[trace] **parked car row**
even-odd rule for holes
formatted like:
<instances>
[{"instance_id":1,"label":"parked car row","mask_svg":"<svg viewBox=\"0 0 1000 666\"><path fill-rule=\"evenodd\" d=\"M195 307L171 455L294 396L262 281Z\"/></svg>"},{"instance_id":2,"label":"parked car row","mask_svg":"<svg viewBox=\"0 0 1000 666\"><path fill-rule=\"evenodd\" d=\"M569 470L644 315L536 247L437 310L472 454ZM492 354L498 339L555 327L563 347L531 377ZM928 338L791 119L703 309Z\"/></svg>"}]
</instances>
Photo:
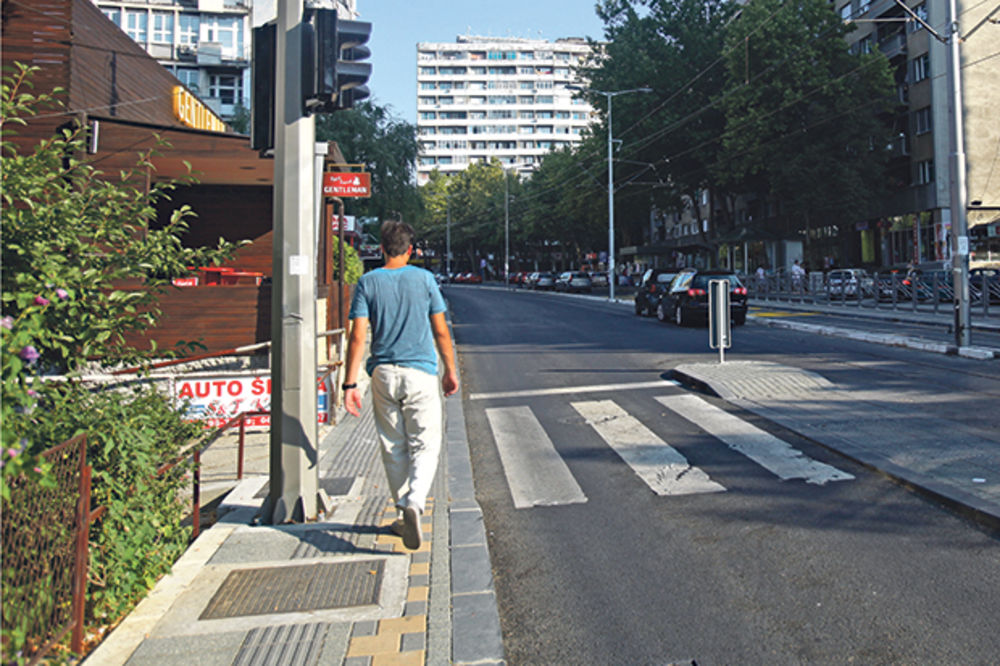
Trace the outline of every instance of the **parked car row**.
<instances>
[{"instance_id":1,"label":"parked car row","mask_svg":"<svg viewBox=\"0 0 1000 666\"><path fill-rule=\"evenodd\" d=\"M736 326L745 324L747 313L747 290L736 274L730 271L686 269L675 271L667 269L650 269L644 274L635 297L635 313L640 316L654 314L662 322L671 321L681 326L697 323L707 325L709 313L709 295L710 283L714 280L725 280L729 282L731 323Z\"/></svg>"}]
</instances>

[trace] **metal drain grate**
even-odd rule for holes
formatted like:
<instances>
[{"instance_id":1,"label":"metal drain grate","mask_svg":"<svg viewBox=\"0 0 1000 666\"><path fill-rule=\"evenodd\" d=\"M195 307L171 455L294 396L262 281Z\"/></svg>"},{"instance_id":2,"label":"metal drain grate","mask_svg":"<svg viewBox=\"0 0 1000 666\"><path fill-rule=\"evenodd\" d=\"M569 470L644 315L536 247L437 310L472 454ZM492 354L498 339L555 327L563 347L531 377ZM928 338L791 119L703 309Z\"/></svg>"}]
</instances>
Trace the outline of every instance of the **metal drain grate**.
<instances>
[{"instance_id":1,"label":"metal drain grate","mask_svg":"<svg viewBox=\"0 0 1000 666\"><path fill-rule=\"evenodd\" d=\"M320 478L318 484L330 497L342 496L348 494L354 482L355 477L347 476L349 477L342 477ZM266 498L269 492L269 481L253 496L257 499Z\"/></svg>"},{"instance_id":2,"label":"metal drain grate","mask_svg":"<svg viewBox=\"0 0 1000 666\"><path fill-rule=\"evenodd\" d=\"M377 603L384 572L384 559L335 563L326 563L238 570L229 574L199 618L203 620L351 607Z\"/></svg>"}]
</instances>

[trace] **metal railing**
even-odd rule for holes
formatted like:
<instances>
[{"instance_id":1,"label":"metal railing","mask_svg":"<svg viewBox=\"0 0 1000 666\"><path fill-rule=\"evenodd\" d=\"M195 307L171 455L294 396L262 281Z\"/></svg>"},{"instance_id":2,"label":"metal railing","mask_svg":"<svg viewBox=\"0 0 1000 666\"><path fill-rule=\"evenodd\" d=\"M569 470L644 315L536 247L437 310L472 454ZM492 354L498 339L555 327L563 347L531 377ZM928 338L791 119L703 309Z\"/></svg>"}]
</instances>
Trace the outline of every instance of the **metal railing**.
<instances>
[{"instance_id":1,"label":"metal railing","mask_svg":"<svg viewBox=\"0 0 1000 666\"><path fill-rule=\"evenodd\" d=\"M4 662L9 663L19 657L34 665L72 630L70 649L77 654L82 653L90 523L103 515L104 507L91 510L91 468L86 461L87 437L81 434L41 454L51 466L50 483L41 484L22 475L10 481L11 494L0 518L4 548L2 617Z\"/></svg>"},{"instance_id":2,"label":"metal railing","mask_svg":"<svg viewBox=\"0 0 1000 666\"><path fill-rule=\"evenodd\" d=\"M954 289L951 281L936 273L929 276L909 276L895 272L875 273L874 275L844 279L817 272L802 278L787 276L747 277L746 281L749 297L766 301L780 301L887 310L907 310L918 313L933 314L951 312L954 307ZM1000 315L1000 282L987 281L970 284L970 302L974 313L987 317Z\"/></svg>"}]
</instances>

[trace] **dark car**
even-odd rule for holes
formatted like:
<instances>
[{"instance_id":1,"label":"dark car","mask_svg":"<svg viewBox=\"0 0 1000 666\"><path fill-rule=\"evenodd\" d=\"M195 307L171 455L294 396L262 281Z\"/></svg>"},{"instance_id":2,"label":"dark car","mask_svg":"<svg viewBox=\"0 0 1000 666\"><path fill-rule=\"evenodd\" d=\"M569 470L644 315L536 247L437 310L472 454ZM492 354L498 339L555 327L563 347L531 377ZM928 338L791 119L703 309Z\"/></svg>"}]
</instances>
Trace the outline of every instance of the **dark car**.
<instances>
[{"instance_id":1,"label":"dark car","mask_svg":"<svg viewBox=\"0 0 1000 666\"><path fill-rule=\"evenodd\" d=\"M703 324L708 324L710 281L715 280L728 280L730 285L730 314L733 325L744 325L747 314L747 290L734 272L722 270L687 270L677 275L664 295L657 309L657 317L662 321L672 320L678 325L682 326L697 322Z\"/></svg>"},{"instance_id":2,"label":"dark car","mask_svg":"<svg viewBox=\"0 0 1000 666\"><path fill-rule=\"evenodd\" d=\"M653 316L656 312L662 296L678 273L676 269L655 269L649 269L644 273L635 297L635 314L641 316Z\"/></svg>"}]
</instances>

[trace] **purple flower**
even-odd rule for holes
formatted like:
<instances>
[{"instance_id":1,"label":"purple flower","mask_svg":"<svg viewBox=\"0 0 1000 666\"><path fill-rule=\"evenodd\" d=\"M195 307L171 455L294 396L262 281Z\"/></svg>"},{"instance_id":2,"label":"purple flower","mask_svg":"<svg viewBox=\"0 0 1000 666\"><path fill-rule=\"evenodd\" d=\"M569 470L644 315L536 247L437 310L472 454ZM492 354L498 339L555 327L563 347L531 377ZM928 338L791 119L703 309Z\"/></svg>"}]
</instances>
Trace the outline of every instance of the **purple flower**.
<instances>
[{"instance_id":1,"label":"purple flower","mask_svg":"<svg viewBox=\"0 0 1000 666\"><path fill-rule=\"evenodd\" d=\"M7 451L8 456L12 458L16 457L20 452L18 449L13 448L9 448Z\"/></svg>"},{"instance_id":2,"label":"purple flower","mask_svg":"<svg viewBox=\"0 0 1000 666\"><path fill-rule=\"evenodd\" d=\"M11 330L13 326L14 321L12 316L4 316L0 321L0 325L9 330Z\"/></svg>"},{"instance_id":3,"label":"purple flower","mask_svg":"<svg viewBox=\"0 0 1000 666\"><path fill-rule=\"evenodd\" d=\"M23 360L29 363L34 363L40 356L40 355L36 348L28 344L27 346L23 347L18 356Z\"/></svg>"},{"instance_id":4,"label":"purple flower","mask_svg":"<svg viewBox=\"0 0 1000 666\"><path fill-rule=\"evenodd\" d=\"M57 288L55 291L56 296L61 300L67 299L69 295L65 289L61 288Z\"/></svg>"},{"instance_id":5,"label":"purple flower","mask_svg":"<svg viewBox=\"0 0 1000 666\"><path fill-rule=\"evenodd\" d=\"M36 296L34 300L34 304L44 306L50 304L50 301L42 296Z\"/></svg>"}]
</instances>

